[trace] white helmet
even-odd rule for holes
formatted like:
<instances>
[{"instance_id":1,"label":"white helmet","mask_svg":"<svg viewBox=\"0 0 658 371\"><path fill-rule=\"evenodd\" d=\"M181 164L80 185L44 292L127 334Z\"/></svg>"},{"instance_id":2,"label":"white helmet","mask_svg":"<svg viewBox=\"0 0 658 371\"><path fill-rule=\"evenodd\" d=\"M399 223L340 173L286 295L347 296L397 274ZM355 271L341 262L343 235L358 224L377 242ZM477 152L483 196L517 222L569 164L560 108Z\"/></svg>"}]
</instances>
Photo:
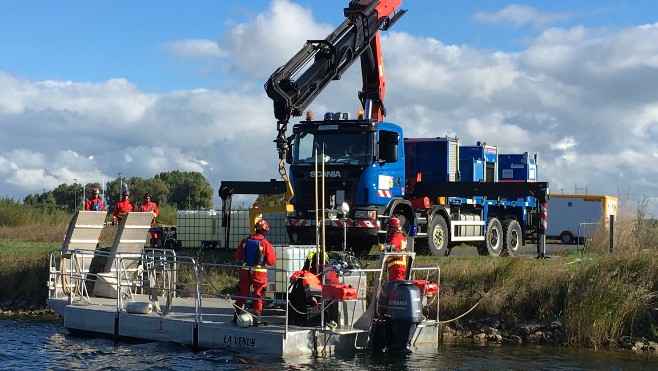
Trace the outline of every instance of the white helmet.
<instances>
[{"instance_id":1,"label":"white helmet","mask_svg":"<svg viewBox=\"0 0 658 371\"><path fill-rule=\"evenodd\" d=\"M237 322L238 326L245 328L251 326L253 323L253 319L251 314L247 312L244 312L237 317Z\"/></svg>"}]
</instances>

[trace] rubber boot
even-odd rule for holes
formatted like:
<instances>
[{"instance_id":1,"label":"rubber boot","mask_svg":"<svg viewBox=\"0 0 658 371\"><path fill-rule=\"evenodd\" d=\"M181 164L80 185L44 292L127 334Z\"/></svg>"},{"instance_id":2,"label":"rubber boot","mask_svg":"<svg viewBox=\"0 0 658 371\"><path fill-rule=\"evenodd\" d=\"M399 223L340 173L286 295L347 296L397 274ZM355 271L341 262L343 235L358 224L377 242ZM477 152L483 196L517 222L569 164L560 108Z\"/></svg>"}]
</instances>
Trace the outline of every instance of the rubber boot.
<instances>
[{"instance_id":1,"label":"rubber boot","mask_svg":"<svg viewBox=\"0 0 658 371\"><path fill-rule=\"evenodd\" d=\"M257 326L261 325L262 321L261 322L261 317L260 313L254 313L253 318L253 326Z\"/></svg>"},{"instance_id":2,"label":"rubber boot","mask_svg":"<svg viewBox=\"0 0 658 371\"><path fill-rule=\"evenodd\" d=\"M237 309L234 313L234 315L231 321L232 324L237 324L237 320L238 316Z\"/></svg>"}]
</instances>

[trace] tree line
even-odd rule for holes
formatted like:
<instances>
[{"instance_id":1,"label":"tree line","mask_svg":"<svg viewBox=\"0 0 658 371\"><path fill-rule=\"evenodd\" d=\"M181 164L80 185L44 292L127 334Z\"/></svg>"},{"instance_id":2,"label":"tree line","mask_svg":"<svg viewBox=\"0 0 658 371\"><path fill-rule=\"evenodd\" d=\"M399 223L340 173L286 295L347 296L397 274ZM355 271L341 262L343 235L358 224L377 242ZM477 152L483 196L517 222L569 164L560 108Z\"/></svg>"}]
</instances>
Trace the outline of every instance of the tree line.
<instances>
[{"instance_id":1,"label":"tree line","mask_svg":"<svg viewBox=\"0 0 658 371\"><path fill-rule=\"evenodd\" d=\"M73 212L84 208L85 198L91 197L93 188L98 188L105 203L107 211L112 211L115 204L120 200L123 184L130 191L130 199L136 207L142 202L144 193L150 193L153 201L159 204L166 204L181 209L212 209L213 205L212 201L213 191L205 177L200 172L190 172L172 171L159 173L154 178L144 179L139 177L119 178L106 182L104 187L98 182L83 184L75 182L71 184L63 183L52 190L46 190L42 193L29 195L24 198L23 204L53 209L59 209Z\"/></svg>"}]
</instances>

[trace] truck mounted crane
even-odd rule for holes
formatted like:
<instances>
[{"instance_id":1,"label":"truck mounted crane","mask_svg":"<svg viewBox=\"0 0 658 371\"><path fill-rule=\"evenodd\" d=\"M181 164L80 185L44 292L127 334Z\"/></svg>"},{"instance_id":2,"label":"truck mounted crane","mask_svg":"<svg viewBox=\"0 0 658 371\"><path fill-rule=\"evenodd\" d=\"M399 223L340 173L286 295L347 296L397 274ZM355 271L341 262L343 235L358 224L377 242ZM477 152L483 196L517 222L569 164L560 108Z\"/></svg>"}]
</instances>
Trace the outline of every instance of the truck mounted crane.
<instances>
[{"instance_id":1,"label":"truck mounted crane","mask_svg":"<svg viewBox=\"0 0 658 371\"><path fill-rule=\"evenodd\" d=\"M397 9L401 4L400 0L354 1L344 10L345 21L324 40L309 40L293 58L275 71L264 86L273 103L277 127L276 143L282 180L271 184L287 184L287 211L286 225L291 244L317 244L318 211L322 213L327 236L322 246L337 249L347 246L357 254L361 254L385 236L387 220L394 215L398 216L406 229L414 235L418 251L447 256L454 245L466 243L476 246L479 253L497 256L505 252L514 256L530 234L536 234L538 258L543 256L543 231L546 225L546 217L542 210L548 196L548 183L536 182L536 163L526 154L512 156L515 162L505 169L497 168L498 155L485 145L474 146L472 153L486 153L461 160L470 165L470 176L462 176L458 138L405 138L401 126L385 121L384 97L386 88L379 32L390 28L406 11ZM308 113L306 119L294 125L290 137L286 132L290 119L301 114L331 81L337 80L360 57L363 87L358 96L362 106L354 120L345 112L329 112L317 121ZM317 204L317 180L321 177L325 186L321 209ZM322 171L317 170L318 148L322 150ZM520 176L513 175L520 169L528 170ZM290 165L289 178L285 168L286 161ZM344 202L350 208L339 208Z\"/></svg>"}]
</instances>

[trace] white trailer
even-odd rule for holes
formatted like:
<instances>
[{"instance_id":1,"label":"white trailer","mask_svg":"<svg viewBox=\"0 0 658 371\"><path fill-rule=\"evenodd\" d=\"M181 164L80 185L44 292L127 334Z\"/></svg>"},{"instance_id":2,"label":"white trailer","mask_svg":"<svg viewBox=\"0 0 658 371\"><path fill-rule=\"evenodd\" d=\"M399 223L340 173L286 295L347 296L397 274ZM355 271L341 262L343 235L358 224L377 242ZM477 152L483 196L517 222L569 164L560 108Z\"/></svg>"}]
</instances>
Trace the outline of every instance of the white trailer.
<instances>
[{"instance_id":1,"label":"white trailer","mask_svg":"<svg viewBox=\"0 0 658 371\"><path fill-rule=\"evenodd\" d=\"M576 242L580 239L592 236L600 227L606 227L609 220L610 215L616 215L618 199L612 196L604 195L570 194L551 194L547 202L548 216L548 224L545 237L553 239L558 239L564 244L571 244Z\"/></svg>"}]
</instances>

